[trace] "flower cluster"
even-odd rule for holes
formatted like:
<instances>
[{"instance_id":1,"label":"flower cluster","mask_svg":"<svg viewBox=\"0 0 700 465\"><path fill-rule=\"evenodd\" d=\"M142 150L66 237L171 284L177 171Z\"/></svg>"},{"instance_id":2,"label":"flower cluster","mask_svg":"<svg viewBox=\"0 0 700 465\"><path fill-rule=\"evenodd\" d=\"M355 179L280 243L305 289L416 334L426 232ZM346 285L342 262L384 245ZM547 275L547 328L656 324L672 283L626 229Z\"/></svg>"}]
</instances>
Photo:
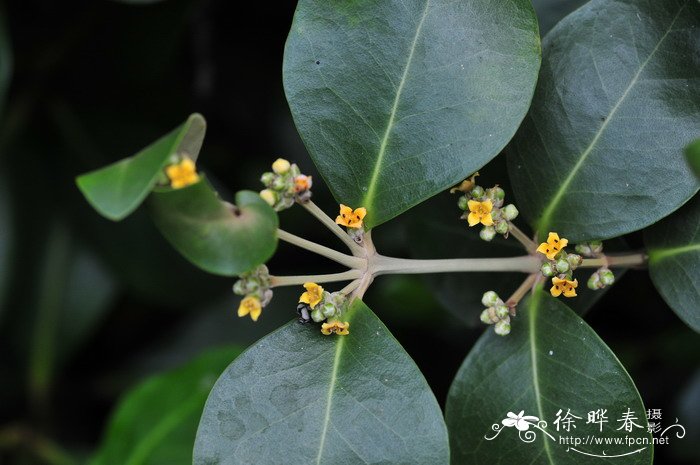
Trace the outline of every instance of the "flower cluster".
<instances>
[{"instance_id":1,"label":"flower cluster","mask_svg":"<svg viewBox=\"0 0 700 465\"><path fill-rule=\"evenodd\" d=\"M320 331L325 335L329 335L333 333L340 335L345 335L349 334L349 322L341 322L341 318L347 303L346 296L340 292L335 292L331 293L324 290L319 284L308 282L304 284L305 292L301 294L297 308L300 323L305 324L311 321L318 323L324 322Z\"/></svg>"},{"instance_id":2,"label":"flower cluster","mask_svg":"<svg viewBox=\"0 0 700 465\"><path fill-rule=\"evenodd\" d=\"M463 192L458 201L458 207L465 212L461 218L467 220L470 227L480 224L484 225L479 236L486 241L491 241L498 233L507 238L510 230L510 222L517 217L519 212L513 204L509 204L504 207L505 191L497 185L486 189L476 184L475 179L478 173L476 173L449 192L453 193L458 192Z\"/></svg>"},{"instance_id":3,"label":"flower cluster","mask_svg":"<svg viewBox=\"0 0 700 465\"><path fill-rule=\"evenodd\" d=\"M261 181L266 188L260 192L260 196L271 206L277 211L285 210L293 206L296 201L301 202L307 202L311 197L312 177L302 174L296 164L291 164L286 159L279 158L272 165L272 172L265 172L261 177Z\"/></svg>"},{"instance_id":4,"label":"flower cluster","mask_svg":"<svg viewBox=\"0 0 700 465\"><path fill-rule=\"evenodd\" d=\"M239 280L233 285L233 292L238 295L244 296L238 308L238 316L243 317L249 314L253 321L257 321L264 307L269 303L273 296L273 292L270 288L271 281L268 268L264 265L260 265L254 270L239 276Z\"/></svg>"},{"instance_id":5,"label":"flower cluster","mask_svg":"<svg viewBox=\"0 0 700 465\"><path fill-rule=\"evenodd\" d=\"M482 303L486 308L481 314L480 318L483 323L488 324L493 324L495 333L502 336L508 335L511 330L510 311L508 307L499 297L494 291L487 291L482 298Z\"/></svg>"},{"instance_id":6,"label":"flower cluster","mask_svg":"<svg viewBox=\"0 0 700 465\"><path fill-rule=\"evenodd\" d=\"M614 273L604 265L593 273L588 280L587 287L593 290L601 289L613 284L615 281ZM584 256L593 258L602 256L603 248L603 243L600 241L588 241L576 245L576 251Z\"/></svg>"},{"instance_id":7,"label":"flower cluster","mask_svg":"<svg viewBox=\"0 0 700 465\"><path fill-rule=\"evenodd\" d=\"M563 294L566 297L577 297L576 290L578 283L577 279L573 279L573 272L582 262L582 256L575 254L568 254L564 249L568 244L568 240L564 238L560 238L556 232L550 232L548 236L547 242L541 243L536 250L547 258L542 263L541 270L542 274L547 277L552 277L552 286L549 291L555 298Z\"/></svg>"},{"instance_id":8,"label":"flower cluster","mask_svg":"<svg viewBox=\"0 0 700 465\"><path fill-rule=\"evenodd\" d=\"M200 178L196 170L195 162L188 155L183 155L181 156L173 156L172 163L165 168L165 172L172 188L174 189L178 189L197 183Z\"/></svg>"}]
</instances>

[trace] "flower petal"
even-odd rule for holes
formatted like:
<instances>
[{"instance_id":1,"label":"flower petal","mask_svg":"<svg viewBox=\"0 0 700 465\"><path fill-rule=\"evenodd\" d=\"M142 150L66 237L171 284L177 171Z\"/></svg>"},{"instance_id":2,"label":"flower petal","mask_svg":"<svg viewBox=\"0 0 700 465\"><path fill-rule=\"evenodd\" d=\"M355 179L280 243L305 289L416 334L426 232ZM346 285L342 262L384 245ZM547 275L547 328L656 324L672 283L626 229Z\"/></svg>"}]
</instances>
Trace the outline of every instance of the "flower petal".
<instances>
[{"instance_id":1,"label":"flower petal","mask_svg":"<svg viewBox=\"0 0 700 465\"><path fill-rule=\"evenodd\" d=\"M470 212L467 219L470 227L475 226L475 225L480 223L480 218L478 214L474 212Z\"/></svg>"}]
</instances>

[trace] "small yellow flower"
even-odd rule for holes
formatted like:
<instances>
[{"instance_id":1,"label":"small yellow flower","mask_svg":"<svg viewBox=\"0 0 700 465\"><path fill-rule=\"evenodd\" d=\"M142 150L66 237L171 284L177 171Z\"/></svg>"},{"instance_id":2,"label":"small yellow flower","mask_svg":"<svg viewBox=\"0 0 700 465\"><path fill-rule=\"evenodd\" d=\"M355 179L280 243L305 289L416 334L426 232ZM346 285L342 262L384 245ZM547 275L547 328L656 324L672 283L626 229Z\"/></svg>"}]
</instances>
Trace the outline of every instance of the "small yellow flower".
<instances>
[{"instance_id":1,"label":"small yellow flower","mask_svg":"<svg viewBox=\"0 0 700 465\"><path fill-rule=\"evenodd\" d=\"M362 228L363 219L367 213L366 209L363 207L358 208L354 210L350 207L340 204L340 210L339 215L336 219L336 223L350 228Z\"/></svg>"},{"instance_id":2,"label":"small yellow flower","mask_svg":"<svg viewBox=\"0 0 700 465\"><path fill-rule=\"evenodd\" d=\"M323 323L321 330L322 334L329 335L333 333L344 336L349 334L349 322L331 321L332 322Z\"/></svg>"},{"instance_id":3,"label":"small yellow flower","mask_svg":"<svg viewBox=\"0 0 700 465\"><path fill-rule=\"evenodd\" d=\"M272 164L272 170L277 174L283 174L288 172L291 166L289 161L285 159L279 158Z\"/></svg>"},{"instance_id":4,"label":"small yellow flower","mask_svg":"<svg viewBox=\"0 0 700 465\"><path fill-rule=\"evenodd\" d=\"M322 300L323 294L323 288L317 284L312 282L308 282L303 285L306 290L299 298L299 302L308 304L312 309Z\"/></svg>"},{"instance_id":5,"label":"small yellow flower","mask_svg":"<svg viewBox=\"0 0 700 465\"><path fill-rule=\"evenodd\" d=\"M576 290L578 283L577 279L571 280L566 279L562 279L558 277L553 277L552 280L553 285L550 290L551 295L555 297L559 296L563 293L565 297L577 297Z\"/></svg>"},{"instance_id":6,"label":"small yellow flower","mask_svg":"<svg viewBox=\"0 0 700 465\"><path fill-rule=\"evenodd\" d=\"M469 200L468 205L470 212L467 219L470 227L480 223L486 226L490 226L493 225L493 220L491 214L493 207L492 201L488 200L481 202L474 200Z\"/></svg>"},{"instance_id":7,"label":"small yellow flower","mask_svg":"<svg viewBox=\"0 0 700 465\"><path fill-rule=\"evenodd\" d=\"M478 171L471 176L463 181L457 186L450 189L449 193L453 194L457 192L461 192L468 193L474 188L476 184L475 179L479 175Z\"/></svg>"},{"instance_id":8,"label":"small yellow flower","mask_svg":"<svg viewBox=\"0 0 700 465\"><path fill-rule=\"evenodd\" d=\"M312 176L300 175L294 178L294 188L296 193L300 193L309 190L312 186Z\"/></svg>"},{"instance_id":9,"label":"small yellow flower","mask_svg":"<svg viewBox=\"0 0 700 465\"><path fill-rule=\"evenodd\" d=\"M246 296L241 302L238 309L238 316L243 317L249 314L253 321L257 321L261 313L262 309L260 300L254 296Z\"/></svg>"},{"instance_id":10,"label":"small yellow flower","mask_svg":"<svg viewBox=\"0 0 700 465\"><path fill-rule=\"evenodd\" d=\"M537 251L547 256L548 259L553 260L558 253L567 246L568 240L564 238L560 239L558 234L554 232L550 232L546 243L541 243L537 249Z\"/></svg>"},{"instance_id":11,"label":"small yellow flower","mask_svg":"<svg viewBox=\"0 0 700 465\"><path fill-rule=\"evenodd\" d=\"M199 181L199 176L196 171L195 164L190 158L185 157L178 163L170 165L165 170L167 175L171 182L171 187L175 189L186 187Z\"/></svg>"},{"instance_id":12,"label":"small yellow flower","mask_svg":"<svg viewBox=\"0 0 700 465\"><path fill-rule=\"evenodd\" d=\"M277 195L273 190L269 189L265 189L260 192L260 197L267 203L271 206L274 206L277 201Z\"/></svg>"}]
</instances>

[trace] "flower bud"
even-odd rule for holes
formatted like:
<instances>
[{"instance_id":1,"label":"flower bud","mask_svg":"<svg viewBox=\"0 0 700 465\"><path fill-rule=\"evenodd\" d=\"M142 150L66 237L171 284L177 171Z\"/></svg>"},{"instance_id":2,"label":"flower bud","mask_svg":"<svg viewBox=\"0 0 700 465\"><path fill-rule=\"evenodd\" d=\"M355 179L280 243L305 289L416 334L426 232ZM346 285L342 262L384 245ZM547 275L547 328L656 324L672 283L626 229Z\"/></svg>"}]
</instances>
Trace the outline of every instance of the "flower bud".
<instances>
[{"instance_id":1,"label":"flower bud","mask_svg":"<svg viewBox=\"0 0 700 465\"><path fill-rule=\"evenodd\" d=\"M596 255L602 253L603 249L603 245L602 241L591 241L588 243L592 253Z\"/></svg>"},{"instance_id":2,"label":"flower bud","mask_svg":"<svg viewBox=\"0 0 700 465\"><path fill-rule=\"evenodd\" d=\"M483 188L482 187L477 185L472 189L470 193L473 198L478 200L482 198L483 197L485 193Z\"/></svg>"},{"instance_id":3,"label":"flower bud","mask_svg":"<svg viewBox=\"0 0 700 465\"><path fill-rule=\"evenodd\" d=\"M502 320L509 316L509 311L508 307L504 304L500 304L502 305L498 305L495 307L496 315L497 317Z\"/></svg>"},{"instance_id":4,"label":"flower bud","mask_svg":"<svg viewBox=\"0 0 700 465\"><path fill-rule=\"evenodd\" d=\"M496 223L496 225L495 229L498 234L502 234L503 235L509 232L509 225L507 221L505 221L501 220Z\"/></svg>"},{"instance_id":5,"label":"flower bud","mask_svg":"<svg viewBox=\"0 0 700 465\"><path fill-rule=\"evenodd\" d=\"M505 336L509 334L511 330L511 327L509 319L507 320L502 320L496 323L494 327L494 330L496 334L501 336Z\"/></svg>"},{"instance_id":6,"label":"flower bud","mask_svg":"<svg viewBox=\"0 0 700 465\"><path fill-rule=\"evenodd\" d=\"M260 179L263 184L268 187L269 187L275 178L275 174L271 172L264 172Z\"/></svg>"},{"instance_id":7,"label":"flower bud","mask_svg":"<svg viewBox=\"0 0 700 465\"><path fill-rule=\"evenodd\" d=\"M240 279L240 280L236 281L233 286L233 290L234 294L239 295L245 295L247 291L246 290L246 284L244 280Z\"/></svg>"},{"instance_id":8,"label":"flower bud","mask_svg":"<svg viewBox=\"0 0 700 465\"><path fill-rule=\"evenodd\" d=\"M270 189L265 189L260 192L260 196L268 205L273 206L276 204L278 197L277 193Z\"/></svg>"},{"instance_id":9,"label":"flower bud","mask_svg":"<svg viewBox=\"0 0 700 465\"><path fill-rule=\"evenodd\" d=\"M495 207L500 207L503 205L503 201L505 196L505 193L503 189L497 186L486 190L486 195L492 202Z\"/></svg>"},{"instance_id":10,"label":"flower bud","mask_svg":"<svg viewBox=\"0 0 700 465\"><path fill-rule=\"evenodd\" d=\"M275 177L271 184L271 188L275 190L276 191L280 191L287 190L289 186L287 182L284 177L278 176L276 177Z\"/></svg>"},{"instance_id":11,"label":"flower bud","mask_svg":"<svg viewBox=\"0 0 700 465\"><path fill-rule=\"evenodd\" d=\"M599 273L595 271L590 277L587 282L587 286L589 289L596 290L600 289L605 286L601 284Z\"/></svg>"},{"instance_id":12,"label":"flower bud","mask_svg":"<svg viewBox=\"0 0 700 465\"><path fill-rule=\"evenodd\" d=\"M557 260L556 265L556 269L558 273L565 273L569 271L570 269L570 265L567 259L563 258L561 258Z\"/></svg>"},{"instance_id":13,"label":"flower bud","mask_svg":"<svg viewBox=\"0 0 700 465\"><path fill-rule=\"evenodd\" d=\"M257 279L247 279L245 282L245 286L246 292L247 294L251 294L255 293L260 289L260 285Z\"/></svg>"},{"instance_id":14,"label":"flower bud","mask_svg":"<svg viewBox=\"0 0 700 465\"><path fill-rule=\"evenodd\" d=\"M576 269L581 264L583 259L580 255L574 254L568 254L566 258L571 268L572 269Z\"/></svg>"},{"instance_id":15,"label":"flower bud","mask_svg":"<svg viewBox=\"0 0 700 465\"><path fill-rule=\"evenodd\" d=\"M608 286L613 284L615 280L615 279L614 275L612 271L608 269L601 269L597 272L600 276L600 280L603 285Z\"/></svg>"},{"instance_id":16,"label":"flower bud","mask_svg":"<svg viewBox=\"0 0 700 465\"><path fill-rule=\"evenodd\" d=\"M263 293L262 292L261 306L264 307L268 305L272 299L273 297L273 290L271 289L265 289Z\"/></svg>"},{"instance_id":17,"label":"flower bud","mask_svg":"<svg viewBox=\"0 0 700 465\"><path fill-rule=\"evenodd\" d=\"M517 208L512 204L508 204L503 210L503 214L505 218L506 219L510 221L514 219L518 216L519 212Z\"/></svg>"},{"instance_id":18,"label":"flower bud","mask_svg":"<svg viewBox=\"0 0 700 465\"><path fill-rule=\"evenodd\" d=\"M554 267L551 262L547 261L542 264L541 269L542 274L546 277L550 277L554 276L555 272Z\"/></svg>"},{"instance_id":19,"label":"flower bud","mask_svg":"<svg viewBox=\"0 0 700 465\"><path fill-rule=\"evenodd\" d=\"M325 320L326 317L323 314L319 305L311 312L311 318L312 318L314 322L319 323Z\"/></svg>"},{"instance_id":20,"label":"flower bud","mask_svg":"<svg viewBox=\"0 0 700 465\"><path fill-rule=\"evenodd\" d=\"M458 208L459 208L464 211L466 211L468 208L468 200L467 196L461 196L458 201Z\"/></svg>"},{"instance_id":21,"label":"flower bud","mask_svg":"<svg viewBox=\"0 0 700 465\"><path fill-rule=\"evenodd\" d=\"M495 309L492 307L486 309L481 313L480 318L483 323L488 324L493 324L499 322L500 320L495 314Z\"/></svg>"},{"instance_id":22,"label":"flower bud","mask_svg":"<svg viewBox=\"0 0 700 465\"><path fill-rule=\"evenodd\" d=\"M323 314L326 318L330 318L334 316L336 313L336 309L335 307L332 303L328 302L322 306L322 310Z\"/></svg>"},{"instance_id":23,"label":"flower bud","mask_svg":"<svg viewBox=\"0 0 700 465\"><path fill-rule=\"evenodd\" d=\"M492 291L488 291L483 294L483 296L481 302L486 307L492 307L498 304L498 303L500 299L496 292Z\"/></svg>"},{"instance_id":24,"label":"flower bud","mask_svg":"<svg viewBox=\"0 0 700 465\"><path fill-rule=\"evenodd\" d=\"M288 172L291 166L289 161L285 160L287 159L278 158L272 165L272 170L277 174L283 174Z\"/></svg>"},{"instance_id":25,"label":"flower bud","mask_svg":"<svg viewBox=\"0 0 700 465\"><path fill-rule=\"evenodd\" d=\"M485 226L480 232L480 238L485 241L490 241L494 238L496 234L496 229L492 226Z\"/></svg>"}]
</instances>

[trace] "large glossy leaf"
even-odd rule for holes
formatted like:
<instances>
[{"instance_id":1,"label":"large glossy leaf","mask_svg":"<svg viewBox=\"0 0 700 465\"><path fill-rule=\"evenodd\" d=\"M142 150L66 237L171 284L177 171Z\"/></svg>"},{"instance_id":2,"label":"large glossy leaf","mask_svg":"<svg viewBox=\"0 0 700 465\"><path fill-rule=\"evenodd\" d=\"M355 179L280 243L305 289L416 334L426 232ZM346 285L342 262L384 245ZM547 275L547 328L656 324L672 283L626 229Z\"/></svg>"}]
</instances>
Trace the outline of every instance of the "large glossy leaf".
<instances>
[{"instance_id":1,"label":"large glossy leaf","mask_svg":"<svg viewBox=\"0 0 700 465\"><path fill-rule=\"evenodd\" d=\"M588 0L532 0L533 6L537 14L541 36L544 35L550 30L563 18L577 8L584 4Z\"/></svg>"},{"instance_id":2,"label":"large glossy leaf","mask_svg":"<svg viewBox=\"0 0 700 465\"><path fill-rule=\"evenodd\" d=\"M143 201L161 176L163 167L167 164L172 154L187 154L191 159L196 160L203 142L206 126L204 118L198 114L193 114L183 124L133 156L92 172L79 176L77 182L79 188L93 207L102 215L112 220L118 221L132 213Z\"/></svg>"},{"instance_id":3,"label":"large glossy leaf","mask_svg":"<svg viewBox=\"0 0 700 465\"><path fill-rule=\"evenodd\" d=\"M317 325L302 326L293 321L253 345L228 368L217 382L207 402L197 435L194 453L194 465L253 463L258 464L367 464L371 463L444 464L448 462L447 435L439 406L418 368L381 322L363 302L355 300L343 318L350 322L350 334L346 336L322 336Z\"/></svg>"},{"instance_id":4,"label":"large glossy leaf","mask_svg":"<svg viewBox=\"0 0 700 465\"><path fill-rule=\"evenodd\" d=\"M532 108L515 138L509 160L509 169L520 208L541 236L556 230L573 241L610 238L646 227L675 210L694 194L700 185L683 158L683 146L697 136L700 125L700 79L697 74L700 38L700 4L693 0L593 0L563 20L546 37L543 43L543 65Z\"/></svg>"},{"instance_id":5,"label":"large glossy leaf","mask_svg":"<svg viewBox=\"0 0 700 465\"><path fill-rule=\"evenodd\" d=\"M102 443L89 463L93 465L190 465L192 461L192 452L198 421L208 395L217 378L225 368L242 350L234 346L209 351L181 368L149 378L127 393L117 407L107 427Z\"/></svg>"},{"instance_id":6,"label":"large glossy leaf","mask_svg":"<svg viewBox=\"0 0 700 465\"><path fill-rule=\"evenodd\" d=\"M697 139L687 146L685 150L686 158L688 163L697 177L700 178L700 139Z\"/></svg>"},{"instance_id":7,"label":"large glossy leaf","mask_svg":"<svg viewBox=\"0 0 700 465\"><path fill-rule=\"evenodd\" d=\"M632 381L613 353L587 324L563 304L542 291L538 292L521 304L522 314L515 320L510 336L501 337L488 330L473 348L457 374L449 393L446 410L446 419L449 429L453 464L520 463L550 465L603 463L604 459L585 455L585 453L610 456L639 451L627 456L610 459L621 465L652 463L652 447L647 445L574 445L559 444L559 437L577 436L585 439L589 435L614 438L637 437L650 440L644 406ZM523 437L515 427L504 427L501 422L510 411L516 414L524 410L524 414L546 421L545 433L533 425ZM560 408L564 417L568 409L579 418L569 433L554 423ZM601 432L598 424L587 424L588 412L606 408L608 423L604 423ZM629 408L634 413L639 427L628 433L618 421ZM524 442L534 433L533 442Z\"/></svg>"},{"instance_id":8,"label":"large glossy leaf","mask_svg":"<svg viewBox=\"0 0 700 465\"><path fill-rule=\"evenodd\" d=\"M645 241L648 250L650 275L655 286L666 302L684 322L696 331L700 332L700 196L695 196L684 207L645 232Z\"/></svg>"},{"instance_id":9,"label":"large glossy leaf","mask_svg":"<svg viewBox=\"0 0 700 465\"><path fill-rule=\"evenodd\" d=\"M302 0L298 5L285 50L284 67L284 86L295 123L314 161L338 201L353 206L365 206L368 210L366 224L373 228L470 174L493 158L511 138L526 112L532 97L540 61L540 47L536 20L530 2L526 0L495 2L488 0L449 1L445 0L328 1Z\"/></svg>"},{"instance_id":10,"label":"large glossy leaf","mask_svg":"<svg viewBox=\"0 0 700 465\"><path fill-rule=\"evenodd\" d=\"M236 205L231 205L222 201L206 179L202 179L198 182L182 189L159 188L154 191L149 200L149 205L153 220L165 237L180 253L194 264L211 273L228 276L232 276L248 271L264 262L272 256L276 247L278 220L277 214L256 192L242 191L236 195Z\"/></svg>"}]
</instances>

